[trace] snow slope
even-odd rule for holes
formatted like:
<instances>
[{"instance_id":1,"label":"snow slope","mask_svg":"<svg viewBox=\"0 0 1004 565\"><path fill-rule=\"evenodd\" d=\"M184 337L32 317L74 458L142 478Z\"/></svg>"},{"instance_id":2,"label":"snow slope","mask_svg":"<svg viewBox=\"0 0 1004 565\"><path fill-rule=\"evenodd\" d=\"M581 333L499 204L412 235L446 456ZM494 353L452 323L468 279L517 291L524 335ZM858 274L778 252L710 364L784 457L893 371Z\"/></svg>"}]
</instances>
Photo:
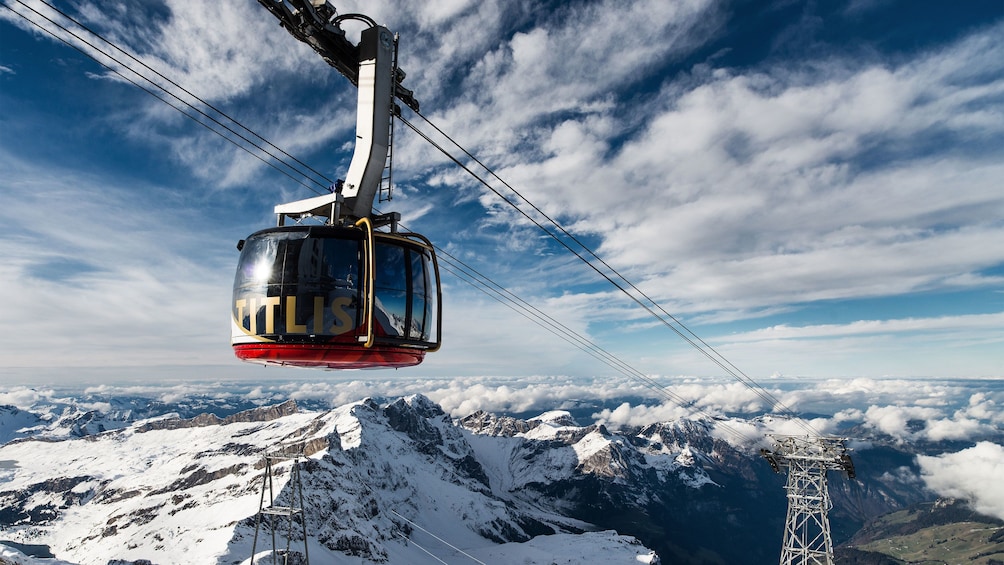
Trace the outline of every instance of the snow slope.
<instances>
[{"instance_id":1,"label":"snow slope","mask_svg":"<svg viewBox=\"0 0 1004 565\"><path fill-rule=\"evenodd\" d=\"M599 555L608 563L653 562L653 554L632 538L594 530L589 524L561 516L554 508L519 506L511 496L499 496L536 475L526 468L518 481L503 477L501 460L485 466L477 456L493 450L471 444L495 440L504 447L498 453L516 450L518 438L478 436L456 425L438 406L420 395L381 405L368 400L325 411L300 411L291 403L220 418L146 420L92 435L18 439L0 448L2 483L0 494L5 538L21 543L48 546L59 560L85 565L146 560L163 565L174 563L239 563L249 560L264 479L263 454L283 444L301 446L306 457L300 463L310 558L315 562L416 564L450 562L539 563L590 562ZM575 469L576 447L555 445L555 456L542 459L541 466L556 465L542 476L561 476ZM275 505L293 505L288 485L292 460L274 466ZM292 539L290 548L302 551L303 539ZM261 534L257 550L261 555L267 535Z\"/></svg>"}]
</instances>

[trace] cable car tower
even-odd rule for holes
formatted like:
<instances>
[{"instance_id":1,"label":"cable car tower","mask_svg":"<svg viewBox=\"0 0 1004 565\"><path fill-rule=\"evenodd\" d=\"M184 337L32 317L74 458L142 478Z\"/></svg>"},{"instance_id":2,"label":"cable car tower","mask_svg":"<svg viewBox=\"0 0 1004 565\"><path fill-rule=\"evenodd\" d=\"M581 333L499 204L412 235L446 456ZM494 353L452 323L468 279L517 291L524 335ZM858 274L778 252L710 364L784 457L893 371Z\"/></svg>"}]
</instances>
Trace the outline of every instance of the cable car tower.
<instances>
[{"instance_id":1,"label":"cable car tower","mask_svg":"<svg viewBox=\"0 0 1004 565\"><path fill-rule=\"evenodd\" d=\"M772 452L761 448L761 453L777 474L783 466L789 470L786 487L788 506L780 561L780 565L833 565L833 546L827 513L832 506L828 491L827 472L831 470L844 471L851 480L855 477L855 470L843 438L796 436L768 436L777 444Z\"/></svg>"},{"instance_id":2,"label":"cable car tower","mask_svg":"<svg viewBox=\"0 0 1004 565\"><path fill-rule=\"evenodd\" d=\"M292 444L280 445L276 450L264 454L265 471L262 480L259 510L255 522L255 534L253 539L250 565L254 565L258 544L259 534L264 524L271 536L271 547L269 554L271 565L289 565L294 554L291 550L291 544L294 537L293 529L298 515L302 531L303 549L302 558L294 558L294 562L309 565L309 557L306 519L300 465L300 461L305 457L303 441ZM291 460L290 475L288 485L290 505L286 506L277 505L274 485L275 466ZM285 536L285 548L277 546L277 531L282 529L281 519L285 519L286 531L280 534ZM269 495L266 504L266 491Z\"/></svg>"},{"instance_id":3,"label":"cable car tower","mask_svg":"<svg viewBox=\"0 0 1004 565\"><path fill-rule=\"evenodd\" d=\"M358 98L355 149L344 181L336 183L328 194L275 206L278 227L258 231L239 243L241 254L234 283L231 342L238 359L261 364L343 369L405 367L420 364L426 352L436 351L441 343L441 294L437 259L431 242L420 234L398 232L399 213L374 215L372 205L382 187L390 149L392 117L400 113L395 98L416 111L419 106L411 91L400 85L406 74L397 67L397 36L367 17L357 14L340 15L324 0L259 0L295 38L311 46L321 57L358 87ZM357 46L348 41L340 24L348 19L367 23Z\"/></svg>"}]
</instances>

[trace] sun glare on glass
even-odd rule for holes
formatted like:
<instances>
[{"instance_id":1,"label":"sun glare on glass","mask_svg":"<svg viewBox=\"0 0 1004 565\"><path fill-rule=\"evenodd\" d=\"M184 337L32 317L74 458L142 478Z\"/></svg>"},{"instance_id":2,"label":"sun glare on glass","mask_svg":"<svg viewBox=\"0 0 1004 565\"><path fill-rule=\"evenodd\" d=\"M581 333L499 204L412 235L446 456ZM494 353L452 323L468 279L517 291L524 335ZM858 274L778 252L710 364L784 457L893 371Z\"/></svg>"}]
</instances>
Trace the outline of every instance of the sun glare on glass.
<instances>
[{"instance_id":1,"label":"sun glare on glass","mask_svg":"<svg viewBox=\"0 0 1004 565\"><path fill-rule=\"evenodd\" d=\"M272 265L271 262L265 261L261 261L254 266L253 275L254 280L258 282L266 282L270 277L272 269Z\"/></svg>"}]
</instances>

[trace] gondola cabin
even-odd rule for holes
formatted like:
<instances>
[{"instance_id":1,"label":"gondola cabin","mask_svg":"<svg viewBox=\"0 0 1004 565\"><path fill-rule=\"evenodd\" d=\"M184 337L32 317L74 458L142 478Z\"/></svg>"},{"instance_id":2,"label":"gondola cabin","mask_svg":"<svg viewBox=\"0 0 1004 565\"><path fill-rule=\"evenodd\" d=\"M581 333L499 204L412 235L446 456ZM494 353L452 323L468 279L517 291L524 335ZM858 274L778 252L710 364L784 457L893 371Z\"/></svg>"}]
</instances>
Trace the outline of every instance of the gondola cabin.
<instances>
[{"instance_id":1,"label":"gondola cabin","mask_svg":"<svg viewBox=\"0 0 1004 565\"><path fill-rule=\"evenodd\" d=\"M265 364L342 369L405 367L420 364L426 352L439 349L441 328L440 291L437 262L430 242L415 234L375 232L367 220L356 226L325 225L277 227L256 232L244 240L234 284L232 311L232 343L236 356L245 361Z\"/></svg>"}]
</instances>

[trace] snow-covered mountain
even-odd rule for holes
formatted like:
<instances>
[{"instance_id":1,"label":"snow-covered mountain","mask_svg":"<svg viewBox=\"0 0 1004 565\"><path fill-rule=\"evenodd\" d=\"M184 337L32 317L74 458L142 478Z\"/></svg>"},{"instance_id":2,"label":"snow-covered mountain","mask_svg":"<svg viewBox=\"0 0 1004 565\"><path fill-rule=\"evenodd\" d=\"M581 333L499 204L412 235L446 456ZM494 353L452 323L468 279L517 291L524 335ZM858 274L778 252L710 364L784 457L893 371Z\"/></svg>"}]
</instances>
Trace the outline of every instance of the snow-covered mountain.
<instances>
[{"instance_id":1,"label":"snow-covered mountain","mask_svg":"<svg viewBox=\"0 0 1004 565\"><path fill-rule=\"evenodd\" d=\"M300 462L311 559L320 562L434 563L467 558L460 550L482 560L512 554L531 564L544 555L581 563L602 557L605 562L655 562L650 550L634 540L564 516L545 505L524 506L496 493L468 438L476 435L458 426L426 397L415 396L382 405L367 400L328 411L300 411L293 402L241 412L225 418L207 415L191 419L165 418L138 421L114 430L82 436L60 433L50 425L0 448L2 537L25 545L46 546L58 559L81 564L105 564L111 561L167 563L240 563L249 559L265 475L262 462L265 452L287 444L302 446L305 459ZM288 484L292 460L274 466L275 505L290 505ZM36 420L11 412L4 421L37 426ZM292 549L303 548L303 540L293 540Z\"/></svg>"},{"instance_id":2,"label":"snow-covered mountain","mask_svg":"<svg viewBox=\"0 0 1004 565\"><path fill-rule=\"evenodd\" d=\"M310 559L316 563L654 563L656 549L666 563L775 562L785 505L782 483L751 445L732 444L715 431L714 420L682 420L617 431L598 425L580 426L567 411L548 412L526 420L480 412L455 420L426 397L416 395L381 403L368 399L329 410L286 403L236 412L232 402L218 415L191 416L191 402L153 407L134 401L102 410L51 406L38 413L10 408L0 409L0 429L10 441L0 449L0 537L72 563L246 563L251 556L257 515L267 477L263 455L284 445L303 451L299 464ZM915 501L920 495L878 471L855 493L860 512L875 513ZM290 482L294 460L273 465L274 506L299 506ZM303 553L302 523L296 522L289 548ZM260 556L272 539L263 530L256 545Z\"/></svg>"}]
</instances>

